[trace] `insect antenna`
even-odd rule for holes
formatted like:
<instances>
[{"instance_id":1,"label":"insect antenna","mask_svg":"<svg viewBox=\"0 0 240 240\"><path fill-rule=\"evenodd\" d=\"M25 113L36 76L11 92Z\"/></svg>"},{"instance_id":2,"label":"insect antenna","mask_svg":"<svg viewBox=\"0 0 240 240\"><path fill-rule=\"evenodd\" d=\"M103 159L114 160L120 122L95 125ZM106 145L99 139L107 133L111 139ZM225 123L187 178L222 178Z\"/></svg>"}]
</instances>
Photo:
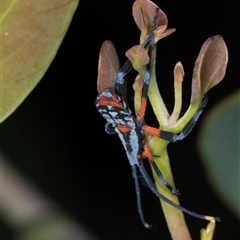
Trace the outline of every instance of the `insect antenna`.
<instances>
[{"instance_id":1,"label":"insect antenna","mask_svg":"<svg viewBox=\"0 0 240 240\"><path fill-rule=\"evenodd\" d=\"M132 174L134 179L135 185L135 189L137 202L137 206L140 219L145 228L150 229L152 229L153 225L150 224L146 222L145 218L144 217L143 210L142 212L141 197L140 188L139 184L136 164L132 166Z\"/></svg>"}]
</instances>

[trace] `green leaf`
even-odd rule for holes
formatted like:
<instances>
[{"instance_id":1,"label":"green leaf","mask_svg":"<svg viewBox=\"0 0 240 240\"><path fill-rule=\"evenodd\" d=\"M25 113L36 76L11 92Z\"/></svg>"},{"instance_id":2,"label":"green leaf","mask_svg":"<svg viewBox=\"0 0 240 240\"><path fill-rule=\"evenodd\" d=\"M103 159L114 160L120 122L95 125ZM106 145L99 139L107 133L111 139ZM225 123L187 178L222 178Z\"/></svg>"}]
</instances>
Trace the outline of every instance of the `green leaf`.
<instances>
[{"instance_id":1,"label":"green leaf","mask_svg":"<svg viewBox=\"0 0 240 240\"><path fill-rule=\"evenodd\" d=\"M205 120L200 133L199 143L200 153L204 162L209 181L221 200L223 200L234 213L238 216L240 216L240 192L239 185L240 163L240 145L239 128L240 116L239 112L240 108L240 91L237 92L217 105Z\"/></svg>"},{"instance_id":2,"label":"green leaf","mask_svg":"<svg viewBox=\"0 0 240 240\"><path fill-rule=\"evenodd\" d=\"M57 50L60 45L67 30L75 10L76 10L79 0L33 0L29 1L23 0L1 0L1 7L0 18L1 23L0 40L0 92L0 122L7 118L21 103L37 84L44 74L56 54Z\"/></svg>"}]
</instances>

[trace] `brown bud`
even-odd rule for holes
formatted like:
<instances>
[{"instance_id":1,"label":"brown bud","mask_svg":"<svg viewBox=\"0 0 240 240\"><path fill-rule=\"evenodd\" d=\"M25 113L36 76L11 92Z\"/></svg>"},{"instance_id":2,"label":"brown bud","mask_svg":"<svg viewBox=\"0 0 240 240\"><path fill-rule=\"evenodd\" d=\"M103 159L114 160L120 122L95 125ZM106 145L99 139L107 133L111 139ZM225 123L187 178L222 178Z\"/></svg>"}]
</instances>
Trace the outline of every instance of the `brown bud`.
<instances>
[{"instance_id":1,"label":"brown bud","mask_svg":"<svg viewBox=\"0 0 240 240\"><path fill-rule=\"evenodd\" d=\"M98 93L100 93L105 90L107 89L112 90L114 89L115 81L117 78L117 74L120 68L120 65L116 51L112 42L110 41L105 41L102 45L99 55L98 74L97 83L97 87Z\"/></svg>"},{"instance_id":2,"label":"brown bud","mask_svg":"<svg viewBox=\"0 0 240 240\"><path fill-rule=\"evenodd\" d=\"M211 88L218 84L223 79L225 75L228 58L228 51L225 43L223 39L220 35L216 35L206 40L201 49L194 66L192 84L192 89L191 104L198 100L200 93L204 94L208 92Z\"/></svg>"}]
</instances>

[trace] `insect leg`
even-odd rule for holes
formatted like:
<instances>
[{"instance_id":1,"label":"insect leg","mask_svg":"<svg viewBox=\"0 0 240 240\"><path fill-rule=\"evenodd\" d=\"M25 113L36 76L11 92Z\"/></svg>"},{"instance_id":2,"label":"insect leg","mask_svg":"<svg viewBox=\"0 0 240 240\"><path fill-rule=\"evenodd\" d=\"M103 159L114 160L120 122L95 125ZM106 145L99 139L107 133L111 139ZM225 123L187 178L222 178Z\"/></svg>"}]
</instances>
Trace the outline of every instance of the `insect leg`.
<instances>
[{"instance_id":1,"label":"insect leg","mask_svg":"<svg viewBox=\"0 0 240 240\"><path fill-rule=\"evenodd\" d=\"M115 92L119 97L124 96L125 93L126 83L124 79L124 77L133 69L132 64L130 60L127 60L121 68L118 73L118 76L115 85ZM150 41L150 37L148 37L141 46L146 47L149 45Z\"/></svg>"},{"instance_id":2,"label":"insect leg","mask_svg":"<svg viewBox=\"0 0 240 240\"><path fill-rule=\"evenodd\" d=\"M181 140L188 136L188 135L191 131L195 125L197 121L201 115L207 103L208 99L207 95L205 95L202 103L200 109L196 112L192 118L186 125L183 129L181 133L177 135L171 132L161 130L157 128L151 127L147 125L143 125L142 128L145 131L152 135L163 139L172 142L176 142Z\"/></svg>"},{"instance_id":3,"label":"insect leg","mask_svg":"<svg viewBox=\"0 0 240 240\"><path fill-rule=\"evenodd\" d=\"M150 80L150 79L151 59L153 46L154 44L154 34L153 32L156 25L157 18L159 13L159 8L156 8L156 12L153 21L152 26L151 33L149 37L150 38L149 42L148 53L150 61L149 62L146 66L145 76L144 77L144 81L143 85L142 92L141 106L137 117L136 118L137 121L142 122L143 117L145 113L146 108L148 91Z\"/></svg>"},{"instance_id":4,"label":"insect leg","mask_svg":"<svg viewBox=\"0 0 240 240\"><path fill-rule=\"evenodd\" d=\"M140 172L144 179L146 183L150 189L156 196L170 205L180 210L181 211L186 213L194 217L201 219L212 221L216 221L220 222L221 220L221 218L220 217L216 217L199 214L189 210L173 202L160 193L158 191L155 185L149 176L146 170L143 165L138 165L139 169Z\"/></svg>"},{"instance_id":5,"label":"insect leg","mask_svg":"<svg viewBox=\"0 0 240 240\"><path fill-rule=\"evenodd\" d=\"M181 140L185 138L191 131L195 125L197 121L202 113L207 104L208 100L208 96L206 95L204 95L204 98L200 108L194 115L192 118L183 129L181 133L177 135L176 134L172 140L172 142L180 141Z\"/></svg>"},{"instance_id":6,"label":"insect leg","mask_svg":"<svg viewBox=\"0 0 240 240\"><path fill-rule=\"evenodd\" d=\"M159 169L155 162L156 161L150 161L150 163L152 166L159 180L170 190L173 195L181 196L180 195L180 191L176 189L175 189L167 182L162 173Z\"/></svg>"},{"instance_id":7,"label":"insect leg","mask_svg":"<svg viewBox=\"0 0 240 240\"><path fill-rule=\"evenodd\" d=\"M170 190L173 195L177 195L178 196L180 195L180 191L175 189L167 182L162 173L156 164L149 148L147 144L145 144L143 148L144 148L144 153L143 151L142 156L148 158L148 159L154 170L158 178L163 184L164 185Z\"/></svg>"},{"instance_id":8,"label":"insect leg","mask_svg":"<svg viewBox=\"0 0 240 240\"><path fill-rule=\"evenodd\" d=\"M124 79L123 79L132 69L132 64L130 60L127 60L121 68L118 73L118 76L115 85L115 92L118 96L122 97L123 95L124 97L126 84ZM158 24L156 23L159 12L159 8L156 8L156 12L153 21L152 28L150 36L142 43L142 45L144 48L148 46L148 45L152 43L154 36L153 32L158 26Z\"/></svg>"}]
</instances>

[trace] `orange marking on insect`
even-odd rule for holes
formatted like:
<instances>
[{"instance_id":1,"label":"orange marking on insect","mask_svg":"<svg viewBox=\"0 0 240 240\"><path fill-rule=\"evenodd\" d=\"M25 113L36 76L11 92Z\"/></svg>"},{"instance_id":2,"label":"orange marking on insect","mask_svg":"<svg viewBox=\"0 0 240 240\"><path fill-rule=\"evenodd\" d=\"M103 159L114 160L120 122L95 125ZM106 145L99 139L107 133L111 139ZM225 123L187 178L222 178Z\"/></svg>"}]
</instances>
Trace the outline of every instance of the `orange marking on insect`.
<instances>
[{"instance_id":1,"label":"orange marking on insect","mask_svg":"<svg viewBox=\"0 0 240 240\"><path fill-rule=\"evenodd\" d=\"M143 125L142 128L143 130L152 135L158 137L160 136L161 130L157 128L151 127L147 125Z\"/></svg>"},{"instance_id":2,"label":"orange marking on insect","mask_svg":"<svg viewBox=\"0 0 240 240\"><path fill-rule=\"evenodd\" d=\"M149 148L147 144L145 144L143 148L144 148L144 150L142 154L143 158L144 157L149 159L147 160L154 161L153 157Z\"/></svg>"},{"instance_id":3,"label":"orange marking on insect","mask_svg":"<svg viewBox=\"0 0 240 240\"><path fill-rule=\"evenodd\" d=\"M117 123L116 128L120 129L118 130L120 131L124 134L130 132L132 130L131 127L130 127L127 125L118 124Z\"/></svg>"},{"instance_id":4,"label":"orange marking on insect","mask_svg":"<svg viewBox=\"0 0 240 240\"><path fill-rule=\"evenodd\" d=\"M119 108L123 108L123 105L114 98L113 97L109 98L108 98L104 96L100 96L99 100L98 101L100 106L110 106Z\"/></svg>"}]
</instances>

